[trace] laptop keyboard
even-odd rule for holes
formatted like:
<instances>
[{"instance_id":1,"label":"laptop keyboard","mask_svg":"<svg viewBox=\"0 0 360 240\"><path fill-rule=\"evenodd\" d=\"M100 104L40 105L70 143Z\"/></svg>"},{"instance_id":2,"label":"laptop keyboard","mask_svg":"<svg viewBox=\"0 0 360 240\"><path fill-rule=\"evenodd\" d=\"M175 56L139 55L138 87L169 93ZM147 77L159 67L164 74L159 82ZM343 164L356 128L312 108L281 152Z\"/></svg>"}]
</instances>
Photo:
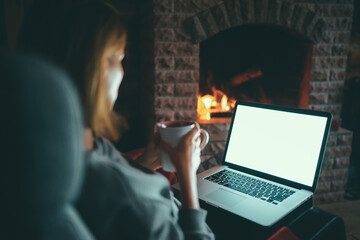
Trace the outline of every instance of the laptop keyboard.
<instances>
[{"instance_id":1,"label":"laptop keyboard","mask_svg":"<svg viewBox=\"0 0 360 240\"><path fill-rule=\"evenodd\" d=\"M253 178L231 171L225 169L220 171L205 178L206 180L225 186L253 197L258 198L269 203L276 205L278 204L293 194L295 191L284 188L261 180Z\"/></svg>"}]
</instances>

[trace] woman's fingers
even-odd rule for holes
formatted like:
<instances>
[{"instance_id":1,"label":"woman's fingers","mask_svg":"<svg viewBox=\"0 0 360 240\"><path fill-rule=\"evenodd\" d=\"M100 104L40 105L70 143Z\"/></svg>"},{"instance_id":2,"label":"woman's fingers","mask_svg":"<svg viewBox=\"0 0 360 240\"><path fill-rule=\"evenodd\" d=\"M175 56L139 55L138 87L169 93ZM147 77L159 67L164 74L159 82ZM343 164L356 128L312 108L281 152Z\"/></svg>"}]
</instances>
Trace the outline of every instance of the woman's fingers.
<instances>
[{"instance_id":1,"label":"woman's fingers","mask_svg":"<svg viewBox=\"0 0 360 240\"><path fill-rule=\"evenodd\" d=\"M200 135L200 128L198 123L196 121L195 123L195 127L188 132L183 138L183 140L189 142L193 142L194 140L197 136L198 135Z\"/></svg>"}]
</instances>

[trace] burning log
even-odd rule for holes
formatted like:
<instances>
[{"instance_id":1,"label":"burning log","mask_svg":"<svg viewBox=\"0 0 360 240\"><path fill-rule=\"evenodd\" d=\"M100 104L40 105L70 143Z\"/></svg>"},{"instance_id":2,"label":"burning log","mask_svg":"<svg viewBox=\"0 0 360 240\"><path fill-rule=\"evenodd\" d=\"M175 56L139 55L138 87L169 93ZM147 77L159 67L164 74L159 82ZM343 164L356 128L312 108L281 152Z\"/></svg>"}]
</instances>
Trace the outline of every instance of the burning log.
<instances>
[{"instance_id":1,"label":"burning log","mask_svg":"<svg viewBox=\"0 0 360 240\"><path fill-rule=\"evenodd\" d=\"M246 71L232 78L230 81L231 86L237 86L246 82L252 79L262 76L263 74L261 70L262 69L257 68L255 69L249 69Z\"/></svg>"}]
</instances>

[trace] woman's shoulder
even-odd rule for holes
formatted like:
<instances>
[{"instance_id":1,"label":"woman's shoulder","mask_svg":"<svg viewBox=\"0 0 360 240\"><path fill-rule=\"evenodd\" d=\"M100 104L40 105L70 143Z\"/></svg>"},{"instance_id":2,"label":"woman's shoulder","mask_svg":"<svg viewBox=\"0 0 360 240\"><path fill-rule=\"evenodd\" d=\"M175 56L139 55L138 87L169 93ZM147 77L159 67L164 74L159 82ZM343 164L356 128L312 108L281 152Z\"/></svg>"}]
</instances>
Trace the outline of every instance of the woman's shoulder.
<instances>
[{"instance_id":1,"label":"woman's shoulder","mask_svg":"<svg viewBox=\"0 0 360 240\"><path fill-rule=\"evenodd\" d=\"M107 187L104 189L113 189L114 193L124 194L125 191L128 197L147 197L151 198L166 190L170 191L169 184L165 177L159 174L144 172L142 169L134 167L134 165L129 163L113 145L105 139L99 137L96 141L96 149L85 152L86 169L87 181L102 181L102 185Z\"/></svg>"}]
</instances>

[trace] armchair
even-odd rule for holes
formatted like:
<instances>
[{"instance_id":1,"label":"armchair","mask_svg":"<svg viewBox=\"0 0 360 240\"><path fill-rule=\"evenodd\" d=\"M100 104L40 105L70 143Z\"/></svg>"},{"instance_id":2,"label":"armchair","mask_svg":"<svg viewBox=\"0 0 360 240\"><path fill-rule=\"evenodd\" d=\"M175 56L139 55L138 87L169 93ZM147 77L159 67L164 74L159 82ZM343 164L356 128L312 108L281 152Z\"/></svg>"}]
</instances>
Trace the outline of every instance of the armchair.
<instances>
[{"instance_id":1,"label":"armchair","mask_svg":"<svg viewBox=\"0 0 360 240\"><path fill-rule=\"evenodd\" d=\"M2 50L0 54L0 151L1 160L0 175L1 190L0 197L0 239L22 239L53 240L57 239L78 240L89 240L94 239L75 209L72 204L81 186L83 166L81 148L82 150L82 119L78 100L73 87L68 80L67 76L55 67L36 57L15 54Z\"/></svg>"}]
</instances>

